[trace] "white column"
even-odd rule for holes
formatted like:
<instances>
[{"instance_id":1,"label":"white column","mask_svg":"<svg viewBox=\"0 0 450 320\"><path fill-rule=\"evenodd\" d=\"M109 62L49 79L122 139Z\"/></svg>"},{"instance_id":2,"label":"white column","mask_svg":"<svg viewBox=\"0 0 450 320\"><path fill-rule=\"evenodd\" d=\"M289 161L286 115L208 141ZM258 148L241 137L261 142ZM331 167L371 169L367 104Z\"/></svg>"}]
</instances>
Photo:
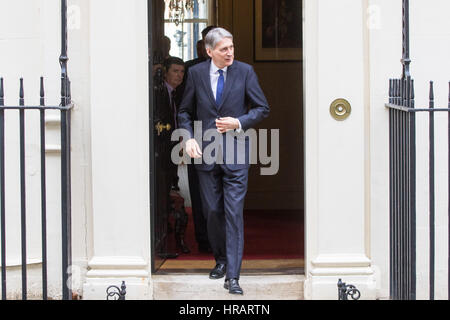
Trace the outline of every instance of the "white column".
<instances>
[{"instance_id":1,"label":"white column","mask_svg":"<svg viewBox=\"0 0 450 320\"><path fill-rule=\"evenodd\" d=\"M306 266L305 299L338 299L337 284L340 277L344 283L355 285L361 292L361 299L374 299L376 292L376 283L370 257L370 207L369 114L368 89L369 85L366 16L367 1L341 0L304 0L304 16L305 110L305 165L306 193L305 197L306 219ZM330 105L336 98L343 98L349 101L352 107L352 113L346 121L335 121L330 114Z\"/></svg>"},{"instance_id":2,"label":"white column","mask_svg":"<svg viewBox=\"0 0 450 320\"><path fill-rule=\"evenodd\" d=\"M151 298L149 287L150 261L149 159L148 47L147 28L147 0L95 0L90 2L90 63L92 187L93 218L89 227L91 234L91 257L89 261L83 293L83 299L106 299L106 286L113 285L120 285L121 281L126 281L128 299L144 299Z\"/></svg>"}]
</instances>

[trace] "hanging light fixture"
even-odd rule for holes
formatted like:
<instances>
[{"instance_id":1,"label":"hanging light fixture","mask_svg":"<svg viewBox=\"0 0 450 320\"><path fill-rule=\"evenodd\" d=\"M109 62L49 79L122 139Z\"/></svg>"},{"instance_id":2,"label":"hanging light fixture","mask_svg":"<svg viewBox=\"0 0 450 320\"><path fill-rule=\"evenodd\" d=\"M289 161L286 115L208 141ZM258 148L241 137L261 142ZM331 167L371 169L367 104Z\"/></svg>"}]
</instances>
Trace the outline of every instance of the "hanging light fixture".
<instances>
[{"instance_id":1,"label":"hanging light fixture","mask_svg":"<svg viewBox=\"0 0 450 320\"><path fill-rule=\"evenodd\" d=\"M169 12L169 19L170 21L175 23L177 26L184 21L185 13L185 11L191 11L192 13L195 3L199 0L165 0L166 4L168 4ZM205 1L206 0L202 0L204 4Z\"/></svg>"}]
</instances>

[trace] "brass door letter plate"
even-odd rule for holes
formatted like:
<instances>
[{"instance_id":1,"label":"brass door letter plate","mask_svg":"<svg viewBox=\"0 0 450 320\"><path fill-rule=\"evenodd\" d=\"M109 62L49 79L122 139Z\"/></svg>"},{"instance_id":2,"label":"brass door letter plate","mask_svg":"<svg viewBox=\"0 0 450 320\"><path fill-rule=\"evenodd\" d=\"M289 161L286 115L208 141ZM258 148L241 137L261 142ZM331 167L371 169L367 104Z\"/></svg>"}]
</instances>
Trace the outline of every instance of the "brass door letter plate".
<instances>
[{"instance_id":1,"label":"brass door letter plate","mask_svg":"<svg viewBox=\"0 0 450 320\"><path fill-rule=\"evenodd\" d=\"M351 112L351 106L350 104L347 100L343 99L335 99L337 100L333 101L330 107L330 111L331 115L335 120L339 121L343 121L347 119L350 116Z\"/></svg>"}]
</instances>

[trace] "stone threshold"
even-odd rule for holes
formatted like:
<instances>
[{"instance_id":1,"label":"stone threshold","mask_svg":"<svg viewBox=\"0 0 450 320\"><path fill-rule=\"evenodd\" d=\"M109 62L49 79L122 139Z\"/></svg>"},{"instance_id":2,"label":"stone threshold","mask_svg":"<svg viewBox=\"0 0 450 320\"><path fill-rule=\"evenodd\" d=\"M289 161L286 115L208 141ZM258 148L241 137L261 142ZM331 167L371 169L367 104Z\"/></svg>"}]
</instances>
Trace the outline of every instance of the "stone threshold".
<instances>
[{"instance_id":1,"label":"stone threshold","mask_svg":"<svg viewBox=\"0 0 450 320\"><path fill-rule=\"evenodd\" d=\"M240 284L244 291L244 295L231 295L223 287L224 279L213 280L209 279L207 274L169 274L164 275L152 275L153 298L156 300L304 300L304 286L305 276L300 274L278 275L267 274L263 275L242 274Z\"/></svg>"}]
</instances>

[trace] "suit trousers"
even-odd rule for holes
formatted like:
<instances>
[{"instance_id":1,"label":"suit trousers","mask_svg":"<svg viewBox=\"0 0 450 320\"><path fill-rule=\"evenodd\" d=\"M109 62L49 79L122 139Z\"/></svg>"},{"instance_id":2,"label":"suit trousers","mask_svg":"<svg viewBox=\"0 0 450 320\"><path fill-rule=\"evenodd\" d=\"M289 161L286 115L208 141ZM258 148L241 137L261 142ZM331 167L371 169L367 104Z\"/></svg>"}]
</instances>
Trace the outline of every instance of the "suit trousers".
<instances>
[{"instance_id":1,"label":"suit trousers","mask_svg":"<svg viewBox=\"0 0 450 320\"><path fill-rule=\"evenodd\" d=\"M200 184L200 191L203 205L207 218L207 228L209 240L216 262L227 265L226 279L239 279L243 255L244 245L244 230L243 211L248 182L248 168L235 170L231 170L224 165L216 164L212 171L198 171L198 175Z\"/></svg>"}]
</instances>

